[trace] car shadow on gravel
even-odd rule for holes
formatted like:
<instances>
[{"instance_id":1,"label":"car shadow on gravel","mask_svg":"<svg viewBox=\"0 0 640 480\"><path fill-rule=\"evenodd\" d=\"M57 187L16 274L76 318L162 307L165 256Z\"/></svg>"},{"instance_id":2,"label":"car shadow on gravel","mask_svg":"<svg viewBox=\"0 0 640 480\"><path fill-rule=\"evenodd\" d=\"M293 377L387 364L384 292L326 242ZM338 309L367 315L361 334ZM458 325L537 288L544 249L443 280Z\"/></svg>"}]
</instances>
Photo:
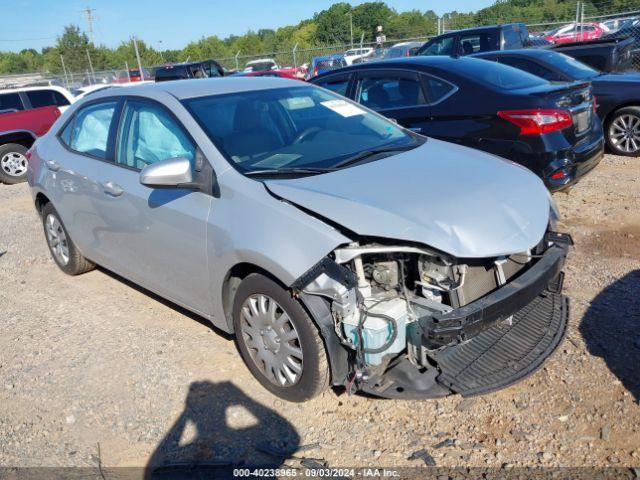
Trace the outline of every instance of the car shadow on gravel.
<instances>
[{"instance_id":1,"label":"car shadow on gravel","mask_svg":"<svg viewBox=\"0 0 640 480\"><path fill-rule=\"evenodd\" d=\"M222 337L228 340L233 340L234 336L216 327L205 318L162 297L142 287L123 277L100 266L96 266L97 270L112 278L145 295L185 316L209 328Z\"/></svg>"},{"instance_id":2,"label":"car shadow on gravel","mask_svg":"<svg viewBox=\"0 0 640 480\"><path fill-rule=\"evenodd\" d=\"M169 480L203 478L230 479L245 475L234 474L234 468L277 468L299 448L300 438L294 426L276 412L250 398L231 382L214 383L205 381L191 383L183 411L152 454L145 469L145 480ZM264 474L259 478L277 478Z\"/></svg>"},{"instance_id":3,"label":"car shadow on gravel","mask_svg":"<svg viewBox=\"0 0 640 480\"><path fill-rule=\"evenodd\" d=\"M635 398L636 402L640 402L640 270L635 270L603 289L592 301L580 324L579 329L586 343L589 352L593 355L602 357L613 374L617 376L624 386Z\"/></svg>"}]
</instances>

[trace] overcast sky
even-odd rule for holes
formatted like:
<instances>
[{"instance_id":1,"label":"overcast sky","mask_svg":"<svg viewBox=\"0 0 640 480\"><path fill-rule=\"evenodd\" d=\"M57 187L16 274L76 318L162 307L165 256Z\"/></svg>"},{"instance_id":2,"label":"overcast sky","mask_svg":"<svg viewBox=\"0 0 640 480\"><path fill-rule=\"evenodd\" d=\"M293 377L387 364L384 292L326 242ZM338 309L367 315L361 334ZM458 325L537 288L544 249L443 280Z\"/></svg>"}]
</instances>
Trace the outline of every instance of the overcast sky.
<instances>
[{"instance_id":1,"label":"overcast sky","mask_svg":"<svg viewBox=\"0 0 640 480\"><path fill-rule=\"evenodd\" d=\"M0 35L0 51L19 51L25 48L39 49L53 44L65 25L76 24L86 31L88 23L82 9L90 6L95 9L94 34L96 44L104 44L112 48L134 34L155 48L168 49L177 49L204 36L216 35L222 38L230 34L244 34L250 29L271 28L295 24L336 2L327 0L212 0L206 1L184 0L5 0L2 9L3 24L14 26L3 29ZM421 0L387 0L387 4L399 11L415 9L423 11L431 9L440 14L451 10L472 11L493 4L493 0L457 0L453 2L438 2ZM350 1L354 5L364 2Z\"/></svg>"}]
</instances>

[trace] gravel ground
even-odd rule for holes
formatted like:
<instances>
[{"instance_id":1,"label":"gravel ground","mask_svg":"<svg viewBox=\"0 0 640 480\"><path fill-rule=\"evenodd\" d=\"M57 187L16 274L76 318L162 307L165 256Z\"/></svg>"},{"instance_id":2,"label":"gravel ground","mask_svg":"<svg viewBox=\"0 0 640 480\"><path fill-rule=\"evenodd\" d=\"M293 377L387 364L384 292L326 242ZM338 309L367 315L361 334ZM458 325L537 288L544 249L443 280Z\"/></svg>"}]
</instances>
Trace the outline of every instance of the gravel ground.
<instances>
[{"instance_id":1,"label":"gravel ground","mask_svg":"<svg viewBox=\"0 0 640 480\"><path fill-rule=\"evenodd\" d=\"M348 397L332 391L303 405L286 403L269 394L252 378L236 352L232 339L209 328L205 322L100 269L74 279L61 273L50 258L26 185L0 187L0 466L142 466L161 459L186 460L197 458L262 461L265 447L285 450L316 443L299 455L325 459L332 466L420 466L423 460L408 460L412 452L426 448L440 466L640 466L640 231L640 161L608 155L601 165L569 193L555 195L564 218L562 226L577 242L566 267L566 290L572 306L568 338L544 368L517 385L491 395L465 400L456 396L437 401L388 401L358 396Z\"/></svg>"}]
</instances>

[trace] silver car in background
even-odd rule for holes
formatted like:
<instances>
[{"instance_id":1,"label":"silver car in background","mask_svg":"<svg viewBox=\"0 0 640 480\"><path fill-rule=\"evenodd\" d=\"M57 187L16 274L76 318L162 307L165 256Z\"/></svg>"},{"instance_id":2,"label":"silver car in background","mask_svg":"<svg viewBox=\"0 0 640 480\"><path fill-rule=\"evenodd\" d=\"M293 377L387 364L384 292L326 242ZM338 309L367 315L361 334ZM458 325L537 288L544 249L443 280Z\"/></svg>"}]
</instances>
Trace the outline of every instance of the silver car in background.
<instances>
[{"instance_id":1,"label":"silver car in background","mask_svg":"<svg viewBox=\"0 0 640 480\"><path fill-rule=\"evenodd\" d=\"M454 393L479 394L507 386L539 367L563 339L567 318L567 302L562 293L562 268L571 238L554 231L556 215L552 199L537 176L508 161L470 149L419 136L332 92L300 82L271 78L222 78L157 84L105 90L71 106L30 152L28 181L53 259L63 271L74 276L100 265L208 319L214 326L235 335L241 356L260 383L275 394L293 402L313 398L331 385L392 398L434 398Z\"/></svg>"}]
</instances>

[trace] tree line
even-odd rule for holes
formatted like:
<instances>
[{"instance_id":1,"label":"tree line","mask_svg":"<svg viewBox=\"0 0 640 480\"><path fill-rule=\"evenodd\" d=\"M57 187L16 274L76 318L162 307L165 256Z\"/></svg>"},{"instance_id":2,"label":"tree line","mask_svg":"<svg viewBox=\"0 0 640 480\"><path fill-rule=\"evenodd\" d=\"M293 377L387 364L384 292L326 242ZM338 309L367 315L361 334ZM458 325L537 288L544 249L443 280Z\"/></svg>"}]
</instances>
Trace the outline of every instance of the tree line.
<instances>
[{"instance_id":1,"label":"tree line","mask_svg":"<svg viewBox=\"0 0 640 480\"><path fill-rule=\"evenodd\" d=\"M231 58L239 51L243 56L276 52L291 51L295 45L301 50L349 43L352 35L357 44L361 38L367 43L375 40L377 26L382 25L387 39L417 38L436 35L438 31L438 16L431 10L423 12L418 10L398 12L383 2L375 1L353 6L343 2L337 3L294 25L250 31L243 35L231 35L225 38L211 35L189 43L180 50L156 50L141 39L137 41L142 64L147 66L191 60ZM0 74L35 72L62 74L61 54L68 72L86 72L89 68L89 56L94 70L123 69L126 61L131 67L137 65L133 43L129 38L115 48L91 44L87 35L77 25L68 25L53 45L40 50L26 49L19 52L0 52ZM488 24L521 21L528 23L539 23L570 20L575 17L576 0L497 0L494 5L475 12L466 13L454 11L442 15L442 25L448 30ZM591 0L585 3L586 15L594 15L628 11L640 8L639 0Z\"/></svg>"}]
</instances>

